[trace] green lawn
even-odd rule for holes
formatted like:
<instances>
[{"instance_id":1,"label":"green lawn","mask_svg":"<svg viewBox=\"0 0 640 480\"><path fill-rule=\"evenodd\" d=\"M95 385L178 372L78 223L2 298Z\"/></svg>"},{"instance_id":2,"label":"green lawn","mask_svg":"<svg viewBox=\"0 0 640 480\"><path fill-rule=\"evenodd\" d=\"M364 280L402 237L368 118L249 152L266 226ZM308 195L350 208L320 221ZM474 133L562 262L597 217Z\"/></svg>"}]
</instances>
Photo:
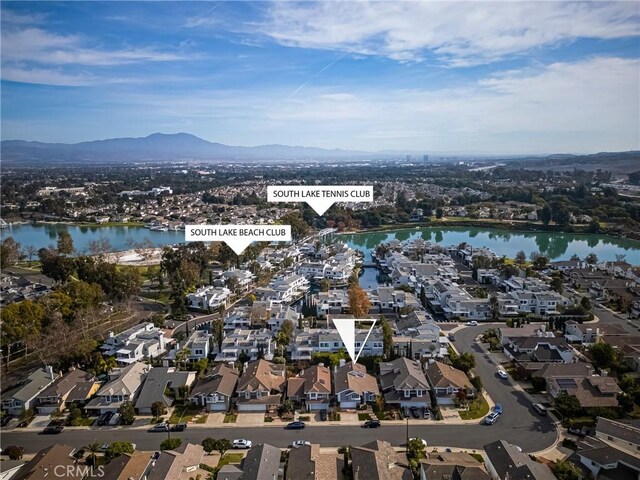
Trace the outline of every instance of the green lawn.
<instances>
[{"instance_id":1,"label":"green lawn","mask_svg":"<svg viewBox=\"0 0 640 480\"><path fill-rule=\"evenodd\" d=\"M97 417L89 417L85 418L84 417L76 419L73 426L90 426L95 422L96 418Z\"/></svg>"},{"instance_id":2,"label":"green lawn","mask_svg":"<svg viewBox=\"0 0 640 480\"><path fill-rule=\"evenodd\" d=\"M370 419L370 415L367 413L358 413L358 420L361 421L365 421Z\"/></svg>"},{"instance_id":3,"label":"green lawn","mask_svg":"<svg viewBox=\"0 0 640 480\"><path fill-rule=\"evenodd\" d=\"M477 419L481 418L485 416L489 413L489 406L484 397L485 396L480 395L479 398L473 401L469 405L469 410L463 411L459 411L460 416L464 420L468 420Z\"/></svg>"},{"instance_id":4,"label":"green lawn","mask_svg":"<svg viewBox=\"0 0 640 480\"><path fill-rule=\"evenodd\" d=\"M202 411L200 408L188 406L186 407L176 406L169 420L170 424L181 423L189 423L193 418L193 417L202 413Z\"/></svg>"},{"instance_id":5,"label":"green lawn","mask_svg":"<svg viewBox=\"0 0 640 480\"><path fill-rule=\"evenodd\" d=\"M160 302L168 305L170 302L169 291L154 291L152 292L146 291L140 293L140 296L146 298Z\"/></svg>"},{"instance_id":6,"label":"green lawn","mask_svg":"<svg viewBox=\"0 0 640 480\"><path fill-rule=\"evenodd\" d=\"M220 459L216 468L218 470L225 465L230 464L240 464L244 456L242 453L226 453Z\"/></svg>"},{"instance_id":7,"label":"green lawn","mask_svg":"<svg viewBox=\"0 0 640 480\"><path fill-rule=\"evenodd\" d=\"M234 414L225 414L225 416L223 422L224 423L236 423L237 418L237 414L233 413Z\"/></svg>"}]
</instances>

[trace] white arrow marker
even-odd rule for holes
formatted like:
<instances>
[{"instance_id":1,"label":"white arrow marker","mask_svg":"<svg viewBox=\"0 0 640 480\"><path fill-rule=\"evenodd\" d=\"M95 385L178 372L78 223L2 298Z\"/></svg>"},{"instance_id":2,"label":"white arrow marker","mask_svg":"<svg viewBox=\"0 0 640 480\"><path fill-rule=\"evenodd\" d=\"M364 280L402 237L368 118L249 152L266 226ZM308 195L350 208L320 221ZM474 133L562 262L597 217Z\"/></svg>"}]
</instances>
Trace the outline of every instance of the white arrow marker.
<instances>
[{"instance_id":1,"label":"white arrow marker","mask_svg":"<svg viewBox=\"0 0 640 480\"><path fill-rule=\"evenodd\" d=\"M377 319L332 319L340 337L347 350L352 362L356 363L376 323ZM355 328L357 322L372 322L371 326L359 350L356 355L355 348Z\"/></svg>"}]
</instances>

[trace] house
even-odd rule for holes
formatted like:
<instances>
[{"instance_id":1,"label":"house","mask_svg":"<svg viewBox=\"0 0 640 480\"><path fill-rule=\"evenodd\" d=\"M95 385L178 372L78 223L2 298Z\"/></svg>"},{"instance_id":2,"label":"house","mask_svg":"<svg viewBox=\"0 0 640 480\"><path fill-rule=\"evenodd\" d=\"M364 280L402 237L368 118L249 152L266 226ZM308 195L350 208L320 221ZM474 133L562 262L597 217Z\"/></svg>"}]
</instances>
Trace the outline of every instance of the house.
<instances>
[{"instance_id":1,"label":"house","mask_svg":"<svg viewBox=\"0 0 640 480\"><path fill-rule=\"evenodd\" d=\"M89 401L85 407L86 410L97 410L97 413L101 414L109 412L116 412L121 405L126 401L134 402L145 378L150 368L149 366L141 363L134 363L125 367L115 370L109 375L109 379L106 384L102 386L96 394L96 398Z\"/></svg>"},{"instance_id":2,"label":"house","mask_svg":"<svg viewBox=\"0 0 640 480\"><path fill-rule=\"evenodd\" d=\"M144 478L143 475L150 465L152 461L148 453L142 452L135 452L132 454L122 454L108 462L100 473L101 480L123 480Z\"/></svg>"},{"instance_id":3,"label":"house","mask_svg":"<svg viewBox=\"0 0 640 480\"><path fill-rule=\"evenodd\" d=\"M59 375L54 372L52 366L48 366L36 370L32 372L14 388L2 392L2 409L8 413L15 416L19 416L26 410L34 409L37 405L37 398L43 391L57 380Z\"/></svg>"},{"instance_id":4,"label":"house","mask_svg":"<svg viewBox=\"0 0 640 480\"><path fill-rule=\"evenodd\" d=\"M428 364L426 371L429 384L434 392L438 405L449 405L454 404L459 391L464 391L467 396L475 396L475 389L466 374L450 365L437 361Z\"/></svg>"},{"instance_id":5,"label":"house","mask_svg":"<svg viewBox=\"0 0 640 480\"><path fill-rule=\"evenodd\" d=\"M405 456L396 452L389 442L379 440L375 440L360 447L352 447L351 451L353 478L355 480L411 480L413 477Z\"/></svg>"},{"instance_id":6,"label":"house","mask_svg":"<svg viewBox=\"0 0 640 480\"><path fill-rule=\"evenodd\" d=\"M596 426L596 437L620 450L624 450L633 455L637 455L640 451L640 421L636 420L627 421L621 420L611 420L598 416Z\"/></svg>"},{"instance_id":7,"label":"house","mask_svg":"<svg viewBox=\"0 0 640 480\"><path fill-rule=\"evenodd\" d=\"M484 445L487 460L485 465L490 475L493 480L525 479L530 480L556 480L555 476L547 465L535 461L530 458L528 454L521 452L518 447L503 440L499 440L494 442Z\"/></svg>"},{"instance_id":8,"label":"house","mask_svg":"<svg viewBox=\"0 0 640 480\"><path fill-rule=\"evenodd\" d=\"M166 408L173 406L174 398L183 396L195 381L197 377L197 372L193 371L179 371L172 367L157 367L151 369L148 373L136 399L135 404L135 408L139 414L152 414L152 404L157 401L162 402ZM173 397L167 395L169 394L173 395Z\"/></svg>"},{"instance_id":9,"label":"house","mask_svg":"<svg viewBox=\"0 0 640 480\"><path fill-rule=\"evenodd\" d=\"M36 407L40 415L49 415L58 412L63 411L68 403L75 403L83 404L97 392L100 387L100 382L90 374L80 369L73 369L66 374L60 377L53 383L38 394L36 401Z\"/></svg>"},{"instance_id":10,"label":"house","mask_svg":"<svg viewBox=\"0 0 640 480\"><path fill-rule=\"evenodd\" d=\"M242 470L242 480L277 480L284 474L280 467L281 449L268 444L260 444L251 448L245 457L242 461L240 469Z\"/></svg>"},{"instance_id":11,"label":"house","mask_svg":"<svg viewBox=\"0 0 640 480\"><path fill-rule=\"evenodd\" d=\"M239 411L261 411L265 412L271 408L280 405L281 401L281 397L284 390L286 379L285 375L286 371L284 365L274 364L265 360L262 359L246 364L244 371L239 379L236 391L237 393L237 400L236 404Z\"/></svg>"},{"instance_id":12,"label":"house","mask_svg":"<svg viewBox=\"0 0 640 480\"><path fill-rule=\"evenodd\" d=\"M186 298L187 300L188 308L206 312L212 312L216 311L220 308L226 307L227 301L231 295L232 292L226 287L206 286L197 289L194 293L187 294Z\"/></svg>"},{"instance_id":13,"label":"house","mask_svg":"<svg viewBox=\"0 0 640 480\"><path fill-rule=\"evenodd\" d=\"M101 347L104 355L111 356L115 356L119 364L132 364L136 362L154 357L158 357L166 351L167 343L163 331L150 322L145 322L128 329L116 335L111 331L108 338Z\"/></svg>"},{"instance_id":14,"label":"house","mask_svg":"<svg viewBox=\"0 0 640 480\"><path fill-rule=\"evenodd\" d=\"M252 306L235 306L232 311L226 313L224 319L224 331L232 331L238 328L249 328L252 322L251 320Z\"/></svg>"},{"instance_id":15,"label":"house","mask_svg":"<svg viewBox=\"0 0 640 480\"><path fill-rule=\"evenodd\" d=\"M362 404L374 402L376 398L380 393L376 378L366 372L366 368L363 365L352 362L345 363L342 359L339 366L334 369L334 393L341 408L346 409L353 409Z\"/></svg>"},{"instance_id":16,"label":"house","mask_svg":"<svg viewBox=\"0 0 640 480\"><path fill-rule=\"evenodd\" d=\"M567 459L583 472L583 478L592 478L596 480L625 480L630 479L635 480L640 477L640 457L637 451L630 451L615 442L618 438L605 432L611 430L615 431L619 429L620 425L607 425L604 430L600 430L600 425L603 418L599 416L596 427L596 436L587 436L579 442L576 451ZM636 425L613 422L622 425L633 437L626 445L633 444L637 445L640 432L636 420ZM609 436L612 440L608 440Z\"/></svg>"},{"instance_id":17,"label":"house","mask_svg":"<svg viewBox=\"0 0 640 480\"><path fill-rule=\"evenodd\" d=\"M56 467L59 473L63 472L64 478L74 480L82 480L88 471L88 469L76 468L76 458L72 455L76 452L75 448L65 444L54 444L41 450L29 461L20 468L15 475L10 478L13 480L34 480L45 479L50 472L52 476L56 471Z\"/></svg>"},{"instance_id":18,"label":"house","mask_svg":"<svg viewBox=\"0 0 640 480\"><path fill-rule=\"evenodd\" d=\"M202 464L206 454L201 445L189 443L184 443L173 450L163 450L157 460L153 463L146 476L146 480L189 480L189 478L207 478L210 472L200 468L200 464Z\"/></svg>"},{"instance_id":19,"label":"house","mask_svg":"<svg viewBox=\"0 0 640 480\"><path fill-rule=\"evenodd\" d=\"M590 364L582 363L561 364L557 363L545 364L545 365L532 375L546 379L546 389L550 396L555 399L562 393L575 396L583 408L602 407L618 407L617 395L622 391L613 377L595 375Z\"/></svg>"},{"instance_id":20,"label":"house","mask_svg":"<svg viewBox=\"0 0 640 480\"><path fill-rule=\"evenodd\" d=\"M403 407L430 407L429 385L425 375L422 370L421 362L402 357L390 362L380 363L380 374L379 376L381 389L383 393L386 404L394 404Z\"/></svg>"},{"instance_id":21,"label":"house","mask_svg":"<svg viewBox=\"0 0 640 480\"><path fill-rule=\"evenodd\" d=\"M223 281L229 284L236 284L237 288L235 289L237 293L247 292L255 278L255 275L248 270L233 269L228 271L227 271L222 274Z\"/></svg>"},{"instance_id":22,"label":"house","mask_svg":"<svg viewBox=\"0 0 640 480\"><path fill-rule=\"evenodd\" d=\"M334 289L326 292L319 292L316 296L316 316L321 319L326 318L328 314L338 314L347 313L349 308L348 290L342 290Z\"/></svg>"},{"instance_id":23,"label":"house","mask_svg":"<svg viewBox=\"0 0 640 480\"><path fill-rule=\"evenodd\" d=\"M448 452L430 455L425 459L420 459L420 480L490 480L490 477L483 465L476 458L465 452Z\"/></svg>"},{"instance_id":24,"label":"house","mask_svg":"<svg viewBox=\"0 0 640 480\"><path fill-rule=\"evenodd\" d=\"M266 329L255 330L237 329L226 335L218 352L215 357L215 362L235 362L239 360L243 354L251 361L257 360L261 355L268 360L272 360L274 353L274 343L273 332Z\"/></svg>"},{"instance_id":25,"label":"house","mask_svg":"<svg viewBox=\"0 0 640 480\"><path fill-rule=\"evenodd\" d=\"M294 274L272 280L266 288L259 288L255 291L262 300L270 301L272 304L281 303L287 303L293 300L298 291L306 291L309 287L309 282L304 276Z\"/></svg>"},{"instance_id":26,"label":"house","mask_svg":"<svg viewBox=\"0 0 640 480\"><path fill-rule=\"evenodd\" d=\"M513 360L522 365L528 362L541 363L548 363L552 362L563 363L569 363L573 362L573 351L564 338L558 337L513 337L508 344L503 345L503 352L509 359Z\"/></svg>"},{"instance_id":27,"label":"house","mask_svg":"<svg viewBox=\"0 0 640 480\"><path fill-rule=\"evenodd\" d=\"M176 361L176 357L181 350L186 350L188 354L185 359L185 361L194 362L208 358L210 353L210 341L211 335L205 330L194 330L185 343L183 347L178 346L172 350L163 358L163 362L166 366Z\"/></svg>"},{"instance_id":28,"label":"house","mask_svg":"<svg viewBox=\"0 0 640 480\"><path fill-rule=\"evenodd\" d=\"M231 407L231 400L235 391L236 386L238 379L238 371L223 364L219 364L204 378L198 381L189 396L189 400L192 404L205 407L207 411L229 411Z\"/></svg>"},{"instance_id":29,"label":"house","mask_svg":"<svg viewBox=\"0 0 640 480\"><path fill-rule=\"evenodd\" d=\"M328 410L331 393L331 376L330 369L322 364L311 366L299 372L297 376L287 380L287 398L299 403L303 403L309 411Z\"/></svg>"},{"instance_id":30,"label":"house","mask_svg":"<svg viewBox=\"0 0 640 480\"><path fill-rule=\"evenodd\" d=\"M337 480L342 478L342 474L341 470L344 464L342 455L335 453L321 453L319 444L313 444L290 450L287 466L285 480Z\"/></svg>"},{"instance_id":31,"label":"house","mask_svg":"<svg viewBox=\"0 0 640 480\"><path fill-rule=\"evenodd\" d=\"M572 320L570 320L565 322L564 329L564 337L568 343L578 343L588 345L596 343L600 334L600 329L596 327L595 328L590 325L584 325Z\"/></svg>"},{"instance_id":32,"label":"house","mask_svg":"<svg viewBox=\"0 0 640 480\"><path fill-rule=\"evenodd\" d=\"M295 309L287 305L279 304L272 307L271 306L269 319L267 323L269 329L273 332L278 332L282 326L283 323L288 320L295 326L297 326L300 315Z\"/></svg>"}]
</instances>

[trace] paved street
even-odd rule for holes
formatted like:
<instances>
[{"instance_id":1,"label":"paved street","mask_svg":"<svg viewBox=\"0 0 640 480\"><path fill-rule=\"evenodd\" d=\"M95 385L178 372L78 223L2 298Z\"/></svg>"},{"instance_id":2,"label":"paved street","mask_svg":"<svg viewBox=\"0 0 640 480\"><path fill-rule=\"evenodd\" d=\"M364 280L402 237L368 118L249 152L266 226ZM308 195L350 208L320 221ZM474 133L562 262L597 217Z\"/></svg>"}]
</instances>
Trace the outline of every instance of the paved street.
<instances>
[{"instance_id":1,"label":"paved street","mask_svg":"<svg viewBox=\"0 0 640 480\"><path fill-rule=\"evenodd\" d=\"M631 335L636 336L640 336L640 320L636 319L630 320L624 315L616 313L607 308L594 307L593 310L594 315L600 319L596 326L606 327L607 326L616 326L624 329Z\"/></svg>"}]
</instances>

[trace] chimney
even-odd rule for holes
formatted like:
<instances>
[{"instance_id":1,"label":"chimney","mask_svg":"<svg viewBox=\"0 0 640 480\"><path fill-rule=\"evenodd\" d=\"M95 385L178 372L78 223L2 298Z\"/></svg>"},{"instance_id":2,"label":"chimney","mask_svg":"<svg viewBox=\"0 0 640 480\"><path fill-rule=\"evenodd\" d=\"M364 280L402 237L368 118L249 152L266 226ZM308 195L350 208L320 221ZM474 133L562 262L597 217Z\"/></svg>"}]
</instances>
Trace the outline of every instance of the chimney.
<instances>
[{"instance_id":1,"label":"chimney","mask_svg":"<svg viewBox=\"0 0 640 480\"><path fill-rule=\"evenodd\" d=\"M55 376L54 374L53 367L51 366L46 366L45 369L48 374L49 374L50 378L52 381L55 380Z\"/></svg>"},{"instance_id":2,"label":"chimney","mask_svg":"<svg viewBox=\"0 0 640 480\"><path fill-rule=\"evenodd\" d=\"M340 359L339 363L340 367L341 367L345 366L346 362L346 360L344 359Z\"/></svg>"}]
</instances>

